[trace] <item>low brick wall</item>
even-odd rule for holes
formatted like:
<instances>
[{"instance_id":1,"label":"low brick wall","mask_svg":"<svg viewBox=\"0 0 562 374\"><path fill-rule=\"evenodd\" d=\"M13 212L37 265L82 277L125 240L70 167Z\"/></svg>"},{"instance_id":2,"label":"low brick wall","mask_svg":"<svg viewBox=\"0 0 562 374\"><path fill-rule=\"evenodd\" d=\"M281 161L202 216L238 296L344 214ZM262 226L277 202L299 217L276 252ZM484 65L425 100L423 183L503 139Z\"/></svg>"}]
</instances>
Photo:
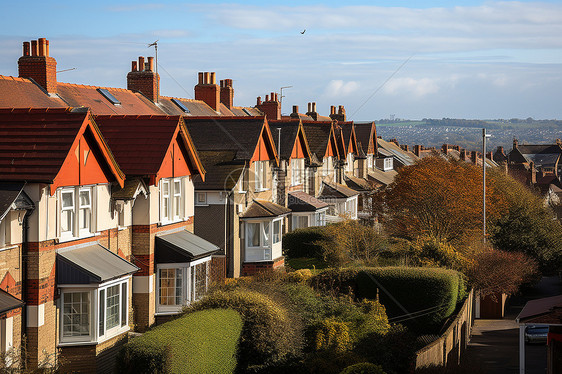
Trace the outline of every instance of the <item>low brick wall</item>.
<instances>
[{"instance_id":1,"label":"low brick wall","mask_svg":"<svg viewBox=\"0 0 562 374\"><path fill-rule=\"evenodd\" d=\"M242 276L251 276L256 274L260 272L277 270L284 267L284 257L280 257L272 261L252 262L245 262L242 267Z\"/></svg>"},{"instance_id":2,"label":"low brick wall","mask_svg":"<svg viewBox=\"0 0 562 374\"><path fill-rule=\"evenodd\" d=\"M457 366L460 362L461 356L465 350L469 342L471 333L473 316L473 304L474 292L472 289L457 315L457 316L446 331L436 340L416 352L415 365L416 369L429 366Z\"/></svg>"}]
</instances>

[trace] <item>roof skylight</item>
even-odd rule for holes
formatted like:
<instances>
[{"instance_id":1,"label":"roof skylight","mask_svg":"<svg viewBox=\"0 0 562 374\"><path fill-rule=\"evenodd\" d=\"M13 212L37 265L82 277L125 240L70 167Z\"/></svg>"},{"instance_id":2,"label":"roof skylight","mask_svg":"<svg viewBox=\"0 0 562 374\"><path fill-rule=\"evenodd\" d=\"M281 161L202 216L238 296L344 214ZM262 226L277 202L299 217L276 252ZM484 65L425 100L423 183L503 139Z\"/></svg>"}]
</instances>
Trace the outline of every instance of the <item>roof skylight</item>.
<instances>
[{"instance_id":1,"label":"roof skylight","mask_svg":"<svg viewBox=\"0 0 562 374\"><path fill-rule=\"evenodd\" d=\"M109 101L114 105L119 105L122 103L117 99L106 89L102 88L98 88L97 91L101 94Z\"/></svg>"},{"instance_id":2,"label":"roof skylight","mask_svg":"<svg viewBox=\"0 0 562 374\"><path fill-rule=\"evenodd\" d=\"M184 112L186 113L190 113L190 110L180 101L174 98L173 98L170 100Z\"/></svg>"}]
</instances>

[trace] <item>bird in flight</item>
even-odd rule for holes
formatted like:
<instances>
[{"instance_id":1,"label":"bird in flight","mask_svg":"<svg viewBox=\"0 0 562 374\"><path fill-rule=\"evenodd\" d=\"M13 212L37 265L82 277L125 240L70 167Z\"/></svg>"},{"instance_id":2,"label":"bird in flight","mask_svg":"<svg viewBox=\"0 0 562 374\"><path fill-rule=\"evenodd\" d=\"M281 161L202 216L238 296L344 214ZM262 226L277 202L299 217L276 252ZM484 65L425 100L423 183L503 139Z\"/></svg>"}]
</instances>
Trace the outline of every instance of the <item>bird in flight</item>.
<instances>
[{"instance_id":1,"label":"bird in flight","mask_svg":"<svg viewBox=\"0 0 562 374\"><path fill-rule=\"evenodd\" d=\"M305 28L302 32L299 33L303 34L307 31L306 30Z\"/></svg>"}]
</instances>

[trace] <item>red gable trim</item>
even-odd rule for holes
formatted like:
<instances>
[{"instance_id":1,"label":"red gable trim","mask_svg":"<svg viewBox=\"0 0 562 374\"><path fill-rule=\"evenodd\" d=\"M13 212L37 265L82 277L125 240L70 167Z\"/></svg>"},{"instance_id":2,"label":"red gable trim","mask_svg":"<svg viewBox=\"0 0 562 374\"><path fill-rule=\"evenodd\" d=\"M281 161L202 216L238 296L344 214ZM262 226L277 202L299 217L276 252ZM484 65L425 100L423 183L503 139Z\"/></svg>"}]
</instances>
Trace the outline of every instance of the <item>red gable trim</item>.
<instances>
[{"instance_id":1,"label":"red gable trim","mask_svg":"<svg viewBox=\"0 0 562 374\"><path fill-rule=\"evenodd\" d=\"M303 129L302 121L299 120L298 131L297 129L297 134L291 155L291 158L310 158L310 151L307 139Z\"/></svg>"},{"instance_id":2,"label":"red gable trim","mask_svg":"<svg viewBox=\"0 0 562 374\"><path fill-rule=\"evenodd\" d=\"M250 164L256 161L270 160L274 160L277 167L279 165L279 161L276 148L273 139L268 123L266 118L264 116L264 122L258 141L254 150L252 158L250 160Z\"/></svg>"},{"instance_id":3,"label":"red gable trim","mask_svg":"<svg viewBox=\"0 0 562 374\"><path fill-rule=\"evenodd\" d=\"M159 170L153 178L154 185L158 184L160 179L168 177L176 177L196 174L200 174L203 182L205 178L205 171L183 120L179 118L178 125L175 130Z\"/></svg>"},{"instance_id":4,"label":"red gable trim","mask_svg":"<svg viewBox=\"0 0 562 374\"><path fill-rule=\"evenodd\" d=\"M115 179L122 188L124 184L125 176L120 169L115 160L92 116L89 110L85 114L84 120L77 135L74 140L62 166L55 177L51 186L51 195L54 195L57 188L65 186L81 185L101 183L106 183L110 181L109 174ZM99 164L104 161L105 165Z\"/></svg>"}]
</instances>

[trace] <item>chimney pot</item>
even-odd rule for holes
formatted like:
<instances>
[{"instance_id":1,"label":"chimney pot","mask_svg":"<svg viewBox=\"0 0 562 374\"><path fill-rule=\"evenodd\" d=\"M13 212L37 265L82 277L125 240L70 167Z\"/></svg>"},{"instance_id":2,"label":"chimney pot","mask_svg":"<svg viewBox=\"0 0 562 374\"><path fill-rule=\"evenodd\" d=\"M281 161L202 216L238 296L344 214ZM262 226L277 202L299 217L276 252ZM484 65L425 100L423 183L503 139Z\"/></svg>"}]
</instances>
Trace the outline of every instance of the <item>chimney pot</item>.
<instances>
[{"instance_id":1,"label":"chimney pot","mask_svg":"<svg viewBox=\"0 0 562 374\"><path fill-rule=\"evenodd\" d=\"M45 56L45 38L39 38L38 41L39 52L39 56Z\"/></svg>"},{"instance_id":2,"label":"chimney pot","mask_svg":"<svg viewBox=\"0 0 562 374\"><path fill-rule=\"evenodd\" d=\"M316 102L312 102L312 112L316 113Z\"/></svg>"},{"instance_id":3,"label":"chimney pot","mask_svg":"<svg viewBox=\"0 0 562 374\"><path fill-rule=\"evenodd\" d=\"M204 84L210 84L210 74L209 72L205 72L204 75Z\"/></svg>"},{"instance_id":4,"label":"chimney pot","mask_svg":"<svg viewBox=\"0 0 562 374\"><path fill-rule=\"evenodd\" d=\"M293 113L297 114L298 112L299 107L297 105L293 105Z\"/></svg>"},{"instance_id":5,"label":"chimney pot","mask_svg":"<svg viewBox=\"0 0 562 374\"><path fill-rule=\"evenodd\" d=\"M216 74L215 72L211 72L210 75L211 76L211 80L210 84L216 84Z\"/></svg>"},{"instance_id":6,"label":"chimney pot","mask_svg":"<svg viewBox=\"0 0 562 374\"><path fill-rule=\"evenodd\" d=\"M38 54L38 44L37 40L32 40L31 43L31 55L33 56L37 56Z\"/></svg>"},{"instance_id":7,"label":"chimney pot","mask_svg":"<svg viewBox=\"0 0 562 374\"><path fill-rule=\"evenodd\" d=\"M23 43L23 56L29 56L30 54L30 42L26 42L28 41L24 42Z\"/></svg>"},{"instance_id":8,"label":"chimney pot","mask_svg":"<svg viewBox=\"0 0 562 374\"><path fill-rule=\"evenodd\" d=\"M148 71L154 71L154 57L148 57Z\"/></svg>"},{"instance_id":9,"label":"chimney pot","mask_svg":"<svg viewBox=\"0 0 562 374\"><path fill-rule=\"evenodd\" d=\"M269 95L266 95L266 100L264 101L268 102L269 100Z\"/></svg>"},{"instance_id":10,"label":"chimney pot","mask_svg":"<svg viewBox=\"0 0 562 374\"><path fill-rule=\"evenodd\" d=\"M45 54L48 58L50 54L49 44L49 40L45 40Z\"/></svg>"},{"instance_id":11,"label":"chimney pot","mask_svg":"<svg viewBox=\"0 0 562 374\"><path fill-rule=\"evenodd\" d=\"M138 71L137 70L137 61L132 61L131 71L134 72Z\"/></svg>"},{"instance_id":12,"label":"chimney pot","mask_svg":"<svg viewBox=\"0 0 562 374\"><path fill-rule=\"evenodd\" d=\"M138 65L139 71L144 71L145 65L144 57L140 56L139 55L138 61Z\"/></svg>"},{"instance_id":13,"label":"chimney pot","mask_svg":"<svg viewBox=\"0 0 562 374\"><path fill-rule=\"evenodd\" d=\"M308 102L307 107L308 111L307 109L307 112L311 112L312 104L311 102Z\"/></svg>"},{"instance_id":14,"label":"chimney pot","mask_svg":"<svg viewBox=\"0 0 562 374\"><path fill-rule=\"evenodd\" d=\"M261 105L262 101L261 102L261 98L259 95L257 98L257 104L255 105Z\"/></svg>"}]
</instances>

